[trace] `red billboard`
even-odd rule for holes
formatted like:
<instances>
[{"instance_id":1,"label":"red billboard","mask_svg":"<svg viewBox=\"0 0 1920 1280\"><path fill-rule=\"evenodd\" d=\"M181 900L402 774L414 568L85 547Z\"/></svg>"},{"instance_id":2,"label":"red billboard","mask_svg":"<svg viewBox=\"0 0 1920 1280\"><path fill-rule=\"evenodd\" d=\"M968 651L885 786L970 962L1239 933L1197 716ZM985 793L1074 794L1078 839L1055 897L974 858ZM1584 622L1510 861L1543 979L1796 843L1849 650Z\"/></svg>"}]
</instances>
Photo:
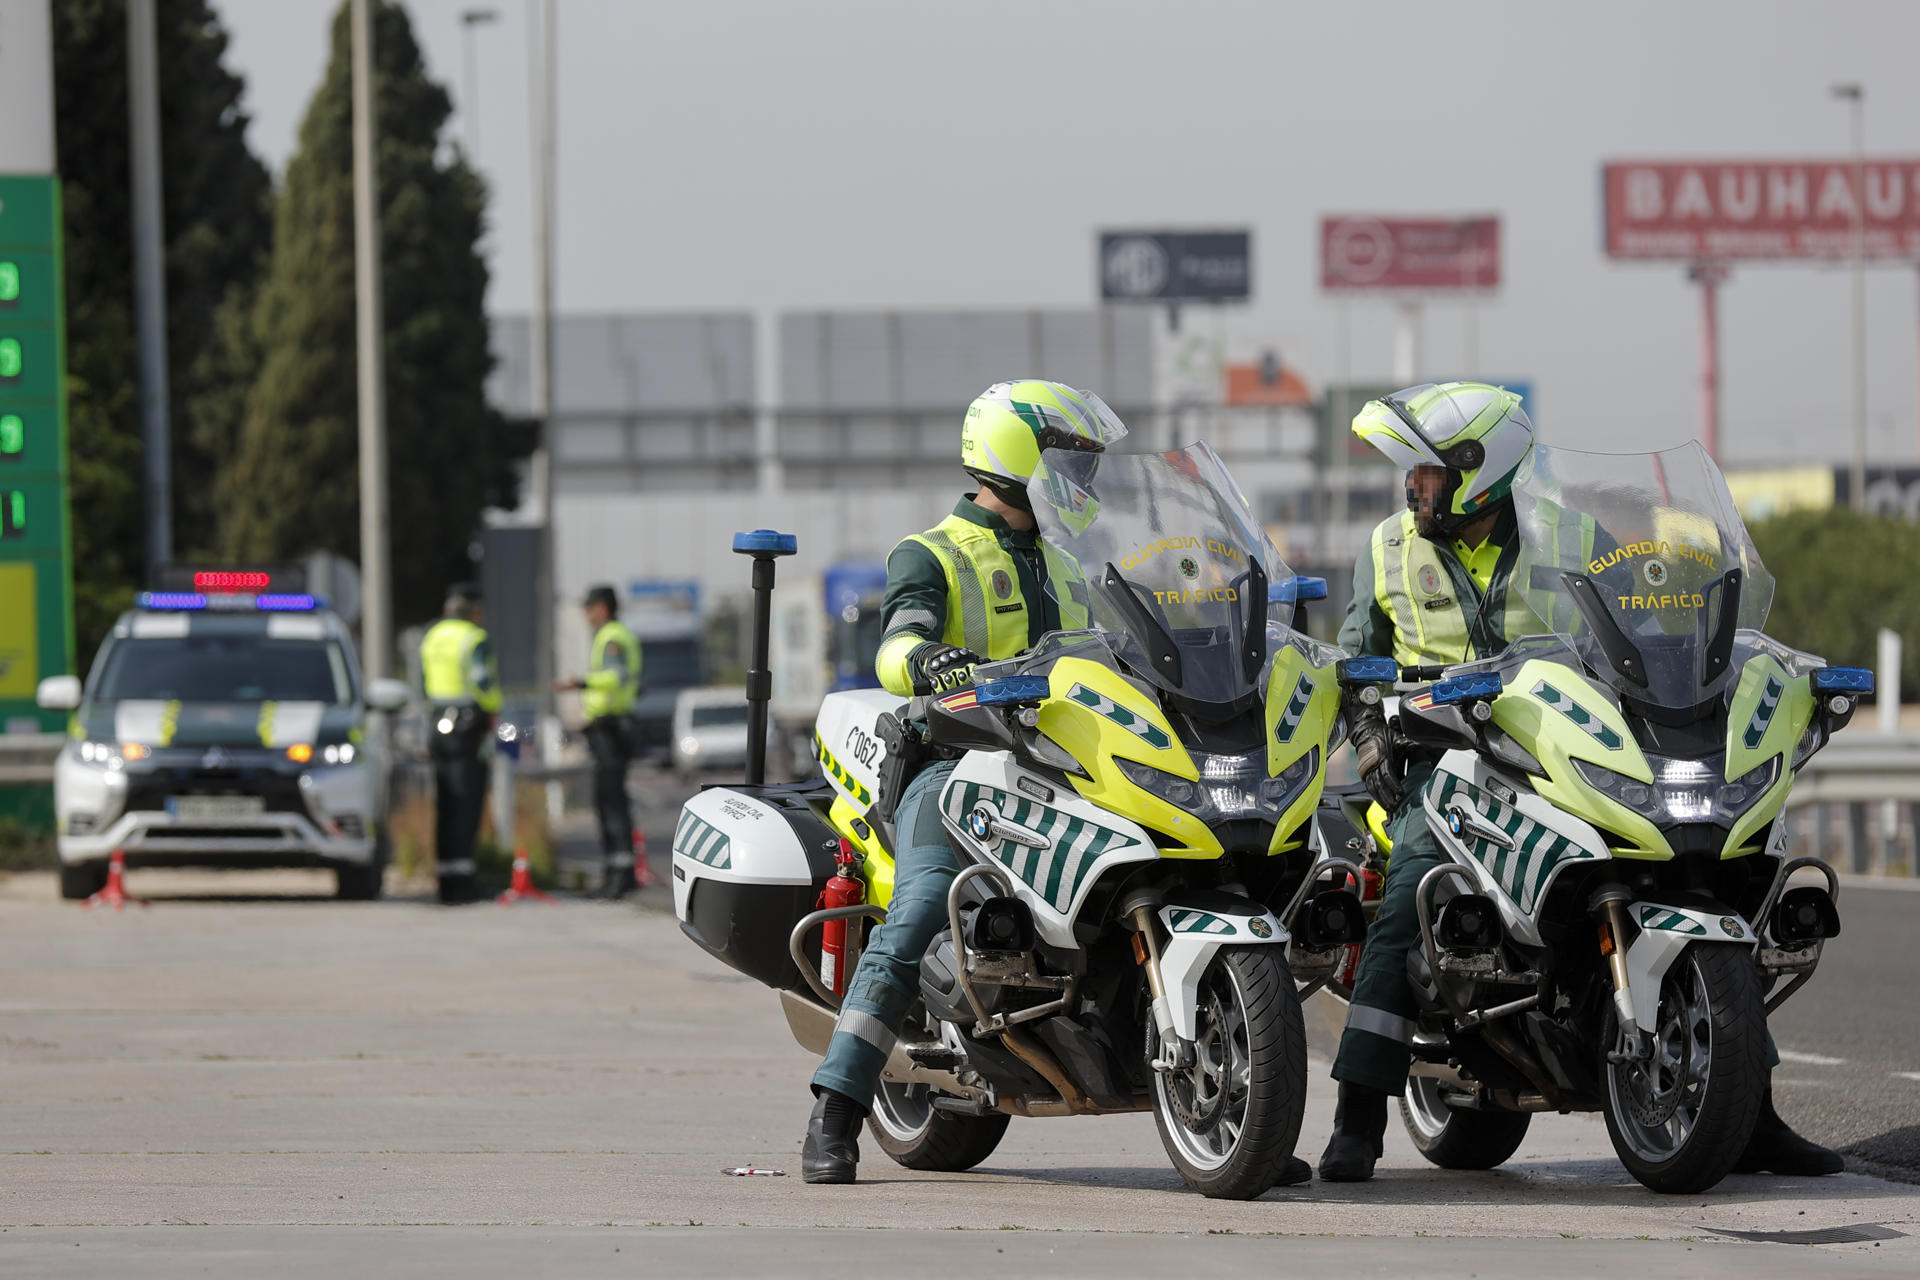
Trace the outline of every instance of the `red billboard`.
<instances>
[{"instance_id":1,"label":"red billboard","mask_svg":"<svg viewBox=\"0 0 1920 1280\"><path fill-rule=\"evenodd\" d=\"M1409 218L1351 215L1323 217L1321 228L1322 288L1329 290L1444 291L1488 291L1500 285L1500 225L1497 217L1489 215L1459 218Z\"/></svg>"},{"instance_id":2,"label":"red billboard","mask_svg":"<svg viewBox=\"0 0 1920 1280\"><path fill-rule=\"evenodd\" d=\"M1853 162L1844 159L1808 160L1609 162L1602 167L1605 251L1612 258L1665 260L1840 259L1853 254L1856 179ZM1920 259L1920 159L1879 159L1864 162L1865 250L1870 258Z\"/></svg>"}]
</instances>

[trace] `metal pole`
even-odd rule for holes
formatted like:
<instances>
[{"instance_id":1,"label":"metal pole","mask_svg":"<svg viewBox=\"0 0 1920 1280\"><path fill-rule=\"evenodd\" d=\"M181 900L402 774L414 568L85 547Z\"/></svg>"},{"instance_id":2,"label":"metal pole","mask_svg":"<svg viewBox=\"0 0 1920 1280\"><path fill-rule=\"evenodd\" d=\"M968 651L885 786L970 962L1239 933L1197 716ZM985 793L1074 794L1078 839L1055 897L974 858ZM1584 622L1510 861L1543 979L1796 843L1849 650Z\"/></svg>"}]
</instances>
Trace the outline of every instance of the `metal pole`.
<instances>
[{"instance_id":1,"label":"metal pole","mask_svg":"<svg viewBox=\"0 0 1920 1280\"><path fill-rule=\"evenodd\" d=\"M154 0L130 0L127 11L129 124L136 321L139 335L139 399L144 459L144 504L147 523L145 567L148 585L155 585L157 568L172 559L171 526L169 396L163 237L162 160L159 137L159 103Z\"/></svg>"},{"instance_id":2,"label":"metal pole","mask_svg":"<svg viewBox=\"0 0 1920 1280\"><path fill-rule=\"evenodd\" d=\"M384 339L375 138L371 0L352 0L352 106L355 239L362 602L362 656L368 680L387 677L391 669L392 645L386 430L384 387Z\"/></svg>"},{"instance_id":3,"label":"metal pole","mask_svg":"<svg viewBox=\"0 0 1920 1280\"><path fill-rule=\"evenodd\" d=\"M461 14L463 53L463 77L461 113L465 119L469 158L477 157L479 133L475 28L497 21L499 17L497 9L464 9Z\"/></svg>"},{"instance_id":4,"label":"metal pole","mask_svg":"<svg viewBox=\"0 0 1920 1280\"><path fill-rule=\"evenodd\" d=\"M1853 168L1852 306L1853 376L1853 454L1851 475L1852 505L1855 511L1865 511L1867 454L1865 273L1864 90L1861 84L1842 84L1833 87L1833 95L1850 103Z\"/></svg>"},{"instance_id":5,"label":"metal pole","mask_svg":"<svg viewBox=\"0 0 1920 1280\"><path fill-rule=\"evenodd\" d=\"M1727 269L1721 264L1697 263L1689 271L1689 278L1700 285L1702 306L1701 397L1701 443L1711 458L1719 460L1719 430L1720 426L1717 306L1717 290L1727 277Z\"/></svg>"},{"instance_id":6,"label":"metal pole","mask_svg":"<svg viewBox=\"0 0 1920 1280\"><path fill-rule=\"evenodd\" d=\"M530 371L531 413L538 427L538 445L530 459L529 482L537 501L540 530L535 571L535 673L539 699L542 755L549 764L557 760L559 741L556 701L552 686L556 671L555 632L556 588L554 503L552 469L554 442L551 381L553 217L554 11L552 0L528 0L528 26L531 163L533 198L533 310L530 328ZM559 817L561 789L550 784L546 792L550 816Z\"/></svg>"}]
</instances>

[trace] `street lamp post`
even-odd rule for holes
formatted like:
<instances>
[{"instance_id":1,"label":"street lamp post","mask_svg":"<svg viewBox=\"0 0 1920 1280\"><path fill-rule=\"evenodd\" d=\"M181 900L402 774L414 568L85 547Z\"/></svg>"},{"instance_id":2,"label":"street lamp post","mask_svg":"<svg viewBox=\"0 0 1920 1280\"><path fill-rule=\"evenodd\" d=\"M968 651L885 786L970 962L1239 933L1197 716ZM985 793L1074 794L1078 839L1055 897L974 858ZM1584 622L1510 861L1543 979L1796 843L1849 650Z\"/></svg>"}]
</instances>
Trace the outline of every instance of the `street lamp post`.
<instances>
[{"instance_id":1,"label":"street lamp post","mask_svg":"<svg viewBox=\"0 0 1920 1280\"><path fill-rule=\"evenodd\" d=\"M1853 452L1851 476L1852 506L1857 512L1866 510L1867 415L1866 398L1865 218L1864 141L1864 87L1857 83L1833 85L1832 96L1850 103L1852 156L1853 160L1852 313L1853 368L1852 372Z\"/></svg>"},{"instance_id":2,"label":"street lamp post","mask_svg":"<svg viewBox=\"0 0 1920 1280\"><path fill-rule=\"evenodd\" d=\"M479 128L477 76L475 50L475 28L499 21L499 11L491 8L474 8L461 11L463 55L462 113L465 117L468 151L471 160L477 160Z\"/></svg>"}]
</instances>

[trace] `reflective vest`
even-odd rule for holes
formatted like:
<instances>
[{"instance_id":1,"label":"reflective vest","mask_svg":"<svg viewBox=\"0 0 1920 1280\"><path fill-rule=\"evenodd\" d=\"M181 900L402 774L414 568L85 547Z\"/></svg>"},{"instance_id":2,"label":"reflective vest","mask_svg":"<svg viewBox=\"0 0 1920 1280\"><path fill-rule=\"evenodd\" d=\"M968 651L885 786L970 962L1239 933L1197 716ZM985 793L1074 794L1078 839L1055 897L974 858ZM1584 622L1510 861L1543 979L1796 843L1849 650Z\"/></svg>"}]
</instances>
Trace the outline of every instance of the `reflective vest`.
<instances>
[{"instance_id":1,"label":"reflective vest","mask_svg":"<svg viewBox=\"0 0 1920 1280\"><path fill-rule=\"evenodd\" d=\"M1434 542L1418 534L1415 513L1406 509L1377 526L1370 541L1377 604L1394 625L1393 658L1402 665L1450 665L1493 655L1476 653L1459 589ZM1554 545L1534 551L1524 548L1505 572L1497 568L1482 599L1501 596L1498 642L1492 652L1521 636L1554 630L1569 632L1575 623L1569 602L1556 599L1554 608L1568 612L1568 616L1543 621L1528 604L1526 591L1515 585L1527 583L1536 563L1545 568L1583 565L1592 553L1595 523L1584 515L1567 516L1553 520Z\"/></svg>"},{"instance_id":2,"label":"reflective vest","mask_svg":"<svg viewBox=\"0 0 1920 1280\"><path fill-rule=\"evenodd\" d=\"M1011 554L1001 546L994 530L952 514L928 532L907 537L932 551L946 578L948 604L942 638L948 644L964 648L989 661L1011 658L1029 646L1029 603L1022 598L1019 567Z\"/></svg>"},{"instance_id":3,"label":"reflective vest","mask_svg":"<svg viewBox=\"0 0 1920 1280\"><path fill-rule=\"evenodd\" d=\"M582 710L588 720L627 714L635 704L640 690L641 650L638 640L630 630L616 619L611 619L598 629L592 643L588 672L582 692Z\"/></svg>"},{"instance_id":4,"label":"reflective vest","mask_svg":"<svg viewBox=\"0 0 1920 1280\"><path fill-rule=\"evenodd\" d=\"M467 619L448 617L436 622L425 634L420 649L423 691L428 702L436 706L471 705L490 713L500 710L501 696L486 654L480 650L487 639L487 631Z\"/></svg>"}]
</instances>

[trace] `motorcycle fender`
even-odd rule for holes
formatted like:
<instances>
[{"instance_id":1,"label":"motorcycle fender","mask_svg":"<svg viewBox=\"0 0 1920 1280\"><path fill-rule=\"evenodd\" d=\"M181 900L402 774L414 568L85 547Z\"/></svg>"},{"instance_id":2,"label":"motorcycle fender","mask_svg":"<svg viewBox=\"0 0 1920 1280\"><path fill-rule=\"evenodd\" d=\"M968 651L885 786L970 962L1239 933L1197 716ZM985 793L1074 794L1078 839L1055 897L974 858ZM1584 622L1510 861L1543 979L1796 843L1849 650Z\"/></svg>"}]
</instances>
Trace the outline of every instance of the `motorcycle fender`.
<instances>
[{"instance_id":1,"label":"motorcycle fender","mask_svg":"<svg viewBox=\"0 0 1920 1280\"><path fill-rule=\"evenodd\" d=\"M1668 969L1688 945L1696 942L1723 943L1753 947L1757 942L1753 928L1737 913L1716 914L1691 908L1649 901L1635 901L1627 910L1641 931L1626 950L1625 961L1636 1020L1641 1030L1651 1033L1655 1030L1661 984Z\"/></svg>"},{"instance_id":2,"label":"motorcycle fender","mask_svg":"<svg viewBox=\"0 0 1920 1280\"><path fill-rule=\"evenodd\" d=\"M1198 984L1220 948L1231 945L1289 944L1291 937L1274 914L1248 899L1215 891L1176 893L1157 913L1166 937L1161 947L1160 968L1177 1035L1188 1042L1196 1037Z\"/></svg>"}]
</instances>

